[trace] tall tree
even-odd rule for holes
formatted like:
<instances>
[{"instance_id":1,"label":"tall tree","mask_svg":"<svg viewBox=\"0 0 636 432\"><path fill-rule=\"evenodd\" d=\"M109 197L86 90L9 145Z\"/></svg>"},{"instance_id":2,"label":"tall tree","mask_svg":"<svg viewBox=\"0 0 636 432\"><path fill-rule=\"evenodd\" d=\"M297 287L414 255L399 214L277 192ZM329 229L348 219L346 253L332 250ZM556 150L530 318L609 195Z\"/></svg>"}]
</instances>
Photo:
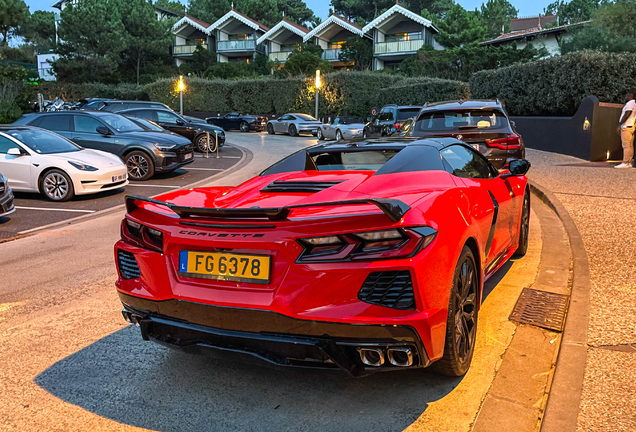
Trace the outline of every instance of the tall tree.
<instances>
[{"instance_id":1,"label":"tall tree","mask_svg":"<svg viewBox=\"0 0 636 432\"><path fill-rule=\"evenodd\" d=\"M437 42L447 48L460 47L469 44L479 42L484 40L487 33L487 29L478 11L467 11L460 4L455 4L444 15L443 19L433 16L433 20L439 31L435 38Z\"/></svg>"},{"instance_id":2,"label":"tall tree","mask_svg":"<svg viewBox=\"0 0 636 432\"><path fill-rule=\"evenodd\" d=\"M162 7L170 11L183 13L185 10L185 5L179 1L177 0L157 0L155 3L156 6Z\"/></svg>"},{"instance_id":3,"label":"tall tree","mask_svg":"<svg viewBox=\"0 0 636 432\"><path fill-rule=\"evenodd\" d=\"M40 50L45 49L50 49L55 47L56 40L55 21L55 14L49 11L37 10L19 26L17 33L18 35L23 37L26 42L37 45Z\"/></svg>"},{"instance_id":4,"label":"tall tree","mask_svg":"<svg viewBox=\"0 0 636 432\"><path fill-rule=\"evenodd\" d=\"M340 14L353 21L359 18L361 18L368 22L372 21L377 16L384 10L388 9L395 4L395 0L331 0L331 5L335 13Z\"/></svg>"},{"instance_id":5,"label":"tall tree","mask_svg":"<svg viewBox=\"0 0 636 432\"><path fill-rule=\"evenodd\" d=\"M284 17L299 24L310 23L314 15L312 10L308 8L303 0L234 0L234 9L270 27L277 23ZM190 0L188 10L189 14L207 22L212 23L220 18L230 10L232 2L231 0Z\"/></svg>"},{"instance_id":6,"label":"tall tree","mask_svg":"<svg viewBox=\"0 0 636 432\"><path fill-rule=\"evenodd\" d=\"M0 33L3 38L0 42L0 46L4 46L7 45L9 39L16 31L21 24L29 18L29 10L26 4L23 0L0 0Z\"/></svg>"},{"instance_id":7,"label":"tall tree","mask_svg":"<svg viewBox=\"0 0 636 432\"><path fill-rule=\"evenodd\" d=\"M546 14L558 15L558 24L561 25L571 24L588 20L592 17L592 15L601 5L609 3L607 0L572 0L568 2L561 0L557 0L547 6L544 10Z\"/></svg>"},{"instance_id":8,"label":"tall tree","mask_svg":"<svg viewBox=\"0 0 636 432\"><path fill-rule=\"evenodd\" d=\"M489 0L481 6L481 13L482 19L487 29L487 35L490 37L495 37L502 33L510 32L510 20L517 17L518 11L508 0Z\"/></svg>"},{"instance_id":9,"label":"tall tree","mask_svg":"<svg viewBox=\"0 0 636 432\"><path fill-rule=\"evenodd\" d=\"M366 38L356 36L348 38L342 46L339 56L339 60L343 62L355 70L362 71L371 69L373 56L373 47L371 42Z\"/></svg>"}]
</instances>

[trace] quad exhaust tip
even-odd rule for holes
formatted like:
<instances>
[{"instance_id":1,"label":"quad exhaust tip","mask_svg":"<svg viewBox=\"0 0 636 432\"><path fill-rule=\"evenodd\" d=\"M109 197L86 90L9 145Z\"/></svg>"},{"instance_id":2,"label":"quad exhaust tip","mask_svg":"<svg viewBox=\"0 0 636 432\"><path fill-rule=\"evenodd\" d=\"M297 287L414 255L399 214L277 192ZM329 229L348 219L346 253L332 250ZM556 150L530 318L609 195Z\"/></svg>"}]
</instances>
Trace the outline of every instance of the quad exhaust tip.
<instances>
[{"instance_id":1,"label":"quad exhaust tip","mask_svg":"<svg viewBox=\"0 0 636 432\"><path fill-rule=\"evenodd\" d=\"M126 321L136 326L140 326L140 322L143 318L142 316L134 314L127 310L123 310L122 313L123 316Z\"/></svg>"},{"instance_id":2,"label":"quad exhaust tip","mask_svg":"<svg viewBox=\"0 0 636 432\"><path fill-rule=\"evenodd\" d=\"M378 348L357 348L361 360L365 365L377 367L384 365L385 358L383 350Z\"/></svg>"},{"instance_id":3,"label":"quad exhaust tip","mask_svg":"<svg viewBox=\"0 0 636 432\"><path fill-rule=\"evenodd\" d=\"M395 366L402 367L409 367L413 365L413 353L411 347L396 347L394 348L389 348L387 352L387 356L390 363Z\"/></svg>"},{"instance_id":4,"label":"quad exhaust tip","mask_svg":"<svg viewBox=\"0 0 636 432\"><path fill-rule=\"evenodd\" d=\"M368 348L357 348L362 363L368 366L378 367L384 365L386 361L394 366L401 367L409 367L413 365L413 351L411 347L390 347L386 349L386 356L385 354L385 350L381 348Z\"/></svg>"}]
</instances>

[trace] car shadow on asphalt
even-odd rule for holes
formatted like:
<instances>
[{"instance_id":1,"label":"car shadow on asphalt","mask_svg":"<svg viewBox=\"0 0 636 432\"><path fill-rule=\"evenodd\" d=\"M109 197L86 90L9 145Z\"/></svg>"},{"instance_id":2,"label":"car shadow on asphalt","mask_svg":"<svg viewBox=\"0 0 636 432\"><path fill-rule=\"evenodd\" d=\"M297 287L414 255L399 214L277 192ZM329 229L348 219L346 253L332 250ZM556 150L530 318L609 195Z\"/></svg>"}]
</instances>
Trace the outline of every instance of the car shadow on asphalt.
<instances>
[{"instance_id":1,"label":"car shadow on asphalt","mask_svg":"<svg viewBox=\"0 0 636 432\"><path fill-rule=\"evenodd\" d=\"M482 294L482 304L488 296L499 284L508 273L516 260L512 259L506 262L503 266L484 283Z\"/></svg>"},{"instance_id":2,"label":"car shadow on asphalt","mask_svg":"<svg viewBox=\"0 0 636 432\"><path fill-rule=\"evenodd\" d=\"M125 191L125 187L114 189L108 191L98 192L93 194L81 195L75 195L69 203L76 202L89 201L121 194ZM38 193L16 192L15 191L14 195L16 199L21 199L28 200L33 203L39 202L54 205L59 204L48 199L43 195Z\"/></svg>"},{"instance_id":3,"label":"car shadow on asphalt","mask_svg":"<svg viewBox=\"0 0 636 432\"><path fill-rule=\"evenodd\" d=\"M444 397L460 383L461 378L450 378L419 370L381 373L358 379L337 375L258 366L218 360L208 355L187 354L142 340L138 328L130 325L57 362L35 378L36 384L63 401L123 424L167 432L198 431L262 431L266 430L323 431L366 431L371 430L400 431L415 421L426 409L429 403Z\"/></svg>"}]
</instances>

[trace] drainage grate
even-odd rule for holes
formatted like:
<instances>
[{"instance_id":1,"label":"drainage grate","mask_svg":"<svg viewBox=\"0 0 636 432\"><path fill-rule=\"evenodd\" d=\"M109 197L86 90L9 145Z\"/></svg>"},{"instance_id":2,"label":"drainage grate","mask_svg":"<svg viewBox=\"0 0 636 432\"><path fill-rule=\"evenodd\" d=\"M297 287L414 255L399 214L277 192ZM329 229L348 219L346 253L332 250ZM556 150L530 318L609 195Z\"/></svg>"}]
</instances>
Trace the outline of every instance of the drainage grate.
<instances>
[{"instance_id":1,"label":"drainage grate","mask_svg":"<svg viewBox=\"0 0 636 432\"><path fill-rule=\"evenodd\" d=\"M538 290L528 288L524 288L509 318L511 320L519 323L532 325L543 328L559 332L563 331L564 322L569 303L569 296Z\"/></svg>"}]
</instances>

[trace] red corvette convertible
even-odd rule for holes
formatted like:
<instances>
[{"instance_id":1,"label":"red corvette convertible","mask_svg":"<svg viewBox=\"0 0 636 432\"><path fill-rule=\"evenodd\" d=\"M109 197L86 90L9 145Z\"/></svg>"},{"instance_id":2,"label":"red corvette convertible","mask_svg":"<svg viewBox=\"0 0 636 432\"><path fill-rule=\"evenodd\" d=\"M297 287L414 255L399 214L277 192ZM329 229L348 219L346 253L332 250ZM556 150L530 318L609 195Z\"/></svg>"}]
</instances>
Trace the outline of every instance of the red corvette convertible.
<instances>
[{"instance_id":1,"label":"red corvette convertible","mask_svg":"<svg viewBox=\"0 0 636 432\"><path fill-rule=\"evenodd\" d=\"M127 214L121 225L121 240L114 246L119 278L116 284L126 320L140 326L142 338L186 350L213 348L218 352L245 354L279 365L342 370L356 377L374 372L429 367L445 375L460 376L468 370L474 351L477 320L484 282L513 255L525 255L528 242L530 198L525 175L531 165L525 160L510 161L509 170L499 173L478 151L453 138L429 139L390 138L319 145L293 154L242 185L177 191L154 199L126 196Z\"/></svg>"}]
</instances>

